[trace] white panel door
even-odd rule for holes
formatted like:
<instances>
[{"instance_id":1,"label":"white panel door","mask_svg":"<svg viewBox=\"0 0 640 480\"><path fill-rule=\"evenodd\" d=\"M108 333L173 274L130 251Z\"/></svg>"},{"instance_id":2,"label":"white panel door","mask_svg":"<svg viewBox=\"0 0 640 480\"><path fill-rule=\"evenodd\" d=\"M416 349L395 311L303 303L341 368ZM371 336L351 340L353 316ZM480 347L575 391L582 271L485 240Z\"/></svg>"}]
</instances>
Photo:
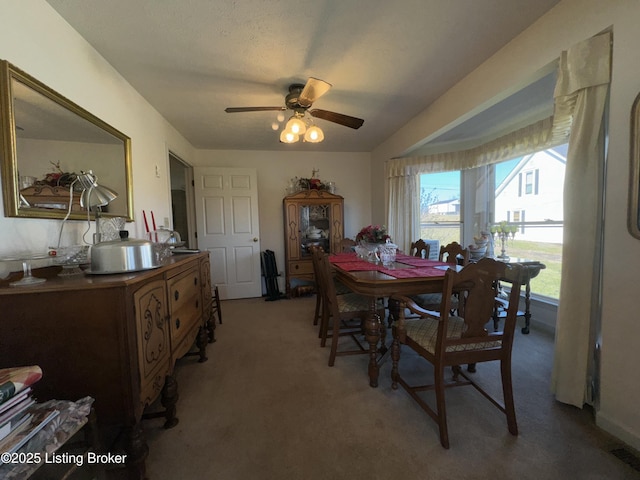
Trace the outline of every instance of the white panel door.
<instances>
[{"instance_id":1,"label":"white panel door","mask_svg":"<svg viewBox=\"0 0 640 480\"><path fill-rule=\"evenodd\" d=\"M211 276L212 284L218 285L221 298L228 299L260 297L262 293L261 279L258 204L256 169L211 167L195 167L194 172L197 224L197 240L199 249L209 251L211 262Z\"/></svg>"}]
</instances>

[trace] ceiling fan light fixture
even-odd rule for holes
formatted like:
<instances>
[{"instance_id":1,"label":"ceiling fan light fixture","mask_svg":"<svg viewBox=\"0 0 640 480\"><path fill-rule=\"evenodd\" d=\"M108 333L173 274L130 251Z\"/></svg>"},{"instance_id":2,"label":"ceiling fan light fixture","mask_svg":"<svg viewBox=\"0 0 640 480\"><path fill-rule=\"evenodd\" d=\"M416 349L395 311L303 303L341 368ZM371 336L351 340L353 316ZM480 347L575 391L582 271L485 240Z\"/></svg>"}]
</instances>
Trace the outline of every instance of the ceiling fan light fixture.
<instances>
[{"instance_id":1,"label":"ceiling fan light fixture","mask_svg":"<svg viewBox=\"0 0 640 480\"><path fill-rule=\"evenodd\" d=\"M324 134L322 130L314 125L306 130L304 137L304 142L317 143L324 141Z\"/></svg>"},{"instance_id":2,"label":"ceiling fan light fixture","mask_svg":"<svg viewBox=\"0 0 640 480\"><path fill-rule=\"evenodd\" d=\"M287 129L286 129L281 132L280 137L280 141L283 143L295 143L299 141L299 135L296 134L292 132Z\"/></svg>"},{"instance_id":3,"label":"ceiling fan light fixture","mask_svg":"<svg viewBox=\"0 0 640 480\"><path fill-rule=\"evenodd\" d=\"M306 126L303 120L296 114L291 117L288 121L286 125L285 130L289 131L296 135L300 135L304 134L306 130Z\"/></svg>"}]
</instances>

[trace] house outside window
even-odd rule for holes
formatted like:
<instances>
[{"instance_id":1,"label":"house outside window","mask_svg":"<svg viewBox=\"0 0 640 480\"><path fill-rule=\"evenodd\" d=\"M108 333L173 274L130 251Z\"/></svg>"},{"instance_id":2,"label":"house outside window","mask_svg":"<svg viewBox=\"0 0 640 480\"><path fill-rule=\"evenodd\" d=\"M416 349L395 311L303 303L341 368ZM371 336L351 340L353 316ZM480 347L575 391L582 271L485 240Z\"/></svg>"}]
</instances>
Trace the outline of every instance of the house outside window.
<instances>
[{"instance_id":1,"label":"house outside window","mask_svg":"<svg viewBox=\"0 0 640 480\"><path fill-rule=\"evenodd\" d=\"M542 261L547 266L531 283L532 294L553 299L559 299L563 233L563 191L567 145L557 147L490 166L459 172L424 174L420 176L421 205L421 239L438 239L441 245L454 241L471 243L474 237L491 224L506 221L519 226L514 238L508 241L506 252L510 257Z\"/></svg>"},{"instance_id":2,"label":"house outside window","mask_svg":"<svg viewBox=\"0 0 640 480\"><path fill-rule=\"evenodd\" d=\"M547 266L531 283L532 292L555 299L559 297L563 231L563 192L567 146L563 145L495 165L495 184L494 219L496 223L504 220L518 225L518 230L507 246L508 256L542 261Z\"/></svg>"}]
</instances>

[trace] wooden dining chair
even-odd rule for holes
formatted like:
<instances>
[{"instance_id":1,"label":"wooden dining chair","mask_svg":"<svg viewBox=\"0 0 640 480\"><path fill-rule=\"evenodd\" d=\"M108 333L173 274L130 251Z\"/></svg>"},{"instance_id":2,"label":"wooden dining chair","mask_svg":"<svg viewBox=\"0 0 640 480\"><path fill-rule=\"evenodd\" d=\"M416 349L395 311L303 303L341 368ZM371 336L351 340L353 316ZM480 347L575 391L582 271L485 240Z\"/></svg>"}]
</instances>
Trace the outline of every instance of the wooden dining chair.
<instances>
[{"instance_id":1,"label":"wooden dining chair","mask_svg":"<svg viewBox=\"0 0 640 480\"><path fill-rule=\"evenodd\" d=\"M392 388L397 389L399 383L409 394L438 424L441 444L445 448L449 448L445 393L445 389L453 386L472 385L506 415L509 432L514 435L518 434L513 395L511 372L511 358L518 300L522 279L521 265L510 266L490 258L483 258L478 263L468 265L459 272L448 270L445 275L442 293L443 307L440 315L424 310L407 297L393 297L401 306L398 320L393 324L392 365ZM434 376L432 384L421 386L410 385L399 373L401 345L408 346L433 365ZM471 374L463 372L460 366L498 360L500 367L503 398L501 403L484 390L471 378ZM512 284L509 306L502 331L490 333L486 327L493 314L496 282L507 277ZM435 408L431 407L418 393L426 391L435 391ZM454 295L459 295L460 303L456 315L452 315L450 302ZM420 315L418 319L405 319L404 308ZM452 368L452 377L450 381L445 379L445 370L448 366Z\"/></svg>"},{"instance_id":2,"label":"wooden dining chair","mask_svg":"<svg viewBox=\"0 0 640 480\"><path fill-rule=\"evenodd\" d=\"M458 265L465 266L469 264L470 256L470 252L468 248L463 248L458 242L454 242L440 247L439 257L439 261L449 263L453 265ZM442 297L441 293L425 293L411 296L412 300L419 306L427 310L440 311L442 302ZM457 298L455 295L450 302L450 307L456 310L458 303Z\"/></svg>"},{"instance_id":3,"label":"wooden dining chair","mask_svg":"<svg viewBox=\"0 0 640 480\"><path fill-rule=\"evenodd\" d=\"M369 353L366 343L361 342L360 338L364 333L364 321L369 314L370 304L370 298L355 293L337 294L331 266L327 255L320 249L315 249L311 254L315 256L314 265L317 269L316 273L319 290L322 299L320 329L321 347L326 346L327 339L331 339L331 345L328 365L333 366L337 356ZM339 350L339 337L350 336L355 344L355 348L347 350ZM380 304L377 313L382 316L384 315L384 307Z\"/></svg>"},{"instance_id":4,"label":"wooden dining chair","mask_svg":"<svg viewBox=\"0 0 640 480\"><path fill-rule=\"evenodd\" d=\"M350 238L343 238L340 242L340 251L344 253L353 252L356 245L356 241Z\"/></svg>"},{"instance_id":5,"label":"wooden dining chair","mask_svg":"<svg viewBox=\"0 0 640 480\"><path fill-rule=\"evenodd\" d=\"M316 264L318 257L314 256L314 251L318 250L324 254L324 250L320 245L309 246L309 250L312 256L312 264L314 272L314 282L316 297L316 302L314 314L313 325L319 325L322 313L322 301L321 286L318 281L318 276L316 272L319 267ZM333 279L336 289L336 294L340 295L348 293L353 293L346 286L337 280ZM319 332L319 338L321 335L321 328Z\"/></svg>"},{"instance_id":6,"label":"wooden dining chair","mask_svg":"<svg viewBox=\"0 0 640 480\"><path fill-rule=\"evenodd\" d=\"M409 251L409 255L425 259L428 259L430 254L430 245L425 243L423 239L419 239L418 241L412 242Z\"/></svg>"}]
</instances>

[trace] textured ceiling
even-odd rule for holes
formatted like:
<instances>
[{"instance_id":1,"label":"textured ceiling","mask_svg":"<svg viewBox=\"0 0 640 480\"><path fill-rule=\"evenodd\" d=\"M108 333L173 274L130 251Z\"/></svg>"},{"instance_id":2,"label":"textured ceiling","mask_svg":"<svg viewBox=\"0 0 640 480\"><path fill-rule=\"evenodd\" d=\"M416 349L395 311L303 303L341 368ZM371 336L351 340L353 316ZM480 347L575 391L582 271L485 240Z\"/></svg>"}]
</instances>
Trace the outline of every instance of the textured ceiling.
<instances>
[{"instance_id":1,"label":"textured ceiling","mask_svg":"<svg viewBox=\"0 0 640 480\"><path fill-rule=\"evenodd\" d=\"M556 4L559 0L254 0L191 0L169 1L147 0L46 0L74 28L193 145L202 149L235 149L317 151L371 151ZM290 83L304 83L310 75L327 81L334 87L312 106L364 119L364 125L358 131L322 120L315 121L325 132L324 143L283 145L272 127L277 112L225 113L225 107L262 106L282 106Z\"/></svg>"}]
</instances>

